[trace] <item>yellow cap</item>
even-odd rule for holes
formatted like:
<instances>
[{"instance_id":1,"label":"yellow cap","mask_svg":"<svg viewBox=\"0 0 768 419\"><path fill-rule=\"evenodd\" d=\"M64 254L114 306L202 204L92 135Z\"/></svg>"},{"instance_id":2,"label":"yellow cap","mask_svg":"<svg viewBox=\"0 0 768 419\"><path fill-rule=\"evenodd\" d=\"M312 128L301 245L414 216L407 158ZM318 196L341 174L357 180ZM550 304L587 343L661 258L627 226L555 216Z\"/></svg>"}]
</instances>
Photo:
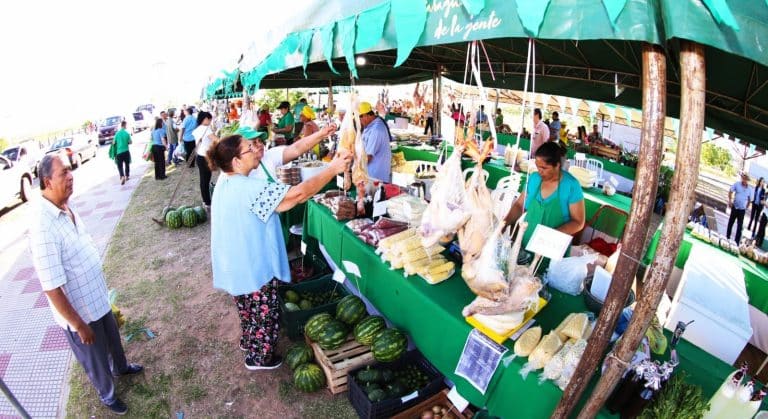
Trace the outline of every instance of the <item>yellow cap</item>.
<instances>
[{"instance_id":1,"label":"yellow cap","mask_svg":"<svg viewBox=\"0 0 768 419\"><path fill-rule=\"evenodd\" d=\"M304 106L301 111L301 115L310 120L314 120L316 116L316 115L313 109L309 106Z\"/></svg>"},{"instance_id":2,"label":"yellow cap","mask_svg":"<svg viewBox=\"0 0 768 419\"><path fill-rule=\"evenodd\" d=\"M373 111L372 105L368 102L361 102L359 105L359 114L362 115L367 114Z\"/></svg>"}]
</instances>

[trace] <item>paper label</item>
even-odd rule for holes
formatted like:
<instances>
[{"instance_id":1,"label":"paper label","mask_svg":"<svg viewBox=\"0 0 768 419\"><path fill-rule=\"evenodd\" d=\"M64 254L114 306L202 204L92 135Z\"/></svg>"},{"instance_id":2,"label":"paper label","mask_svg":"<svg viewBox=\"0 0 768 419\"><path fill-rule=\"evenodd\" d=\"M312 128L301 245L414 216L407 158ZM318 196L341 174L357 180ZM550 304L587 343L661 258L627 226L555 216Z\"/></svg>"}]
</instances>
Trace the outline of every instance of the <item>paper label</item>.
<instances>
[{"instance_id":1,"label":"paper label","mask_svg":"<svg viewBox=\"0 0 768 419\"><path fill-rule=\"evenodd\" d=\"M360 278L361 274L359 268L355 263L346 260L341 262L344 268L348 273L356 276Z\"/></svg>"},{"instance_id":2,"label":"paper label","mask_svg":"<svg viewBox=\"0 0 768 419\"><path fill-rule=\"evenodd\" d=\"M526 247L527 251L549 258L553 262L561 259L567 250L573 238L569 235L540 224L535 227L534 232Z\"/></svg>"},{"instance_id":3,"label":"paper label","mask_svg":"<svg viewBox=\"0 0 768 419\"><path fill-rule=\"evenodd\" d=\"M382 216L386 214L387 210L387 205L386 201L381 201L379 202L374 202L373 207L373 211L372 216L375 217Z\"/></svg>"},{"instance_id":4,"label":"paper label","mask_svg":"<svg viewBox=\"0 0 768 419\"><path fill-rule=\"evenodd\" d=\"M468 336L458 364L455 371L456 374L466 379L479 391L485 395L489 384L500 362L502 357L509 349L495 342L476 329L473 329Z\"/></svg>"},{"instance_id":5,"label":"paper label","mask_svg":"<svg viewBox=\"0 0 768 419\"><path fill-rule=\"evenodd\" d=\"M301 253L306 255L307 248L307 244L305 242L301 241L300 246Z\"/></svg>"},{"instance_id":6,"label":"paper label","mask_svg":"<svg viewBox=\"0 0 768 419\"><path fill-rule=\"evenodd\" d=\"M447 397L458 411L462 412L468 407L469 403L465 398L459 394L457 389L454 386L447 395Z\"/></svg>"},{"instance_id":7,"label":"paper label","mask_svg":"<svg viewBox=\"0 0 768 419\"><path fill-rule=\"evenodd\" d=\"M336 180L337 187L340 189L343 189L344 187L344 176L342 175L337 175Z\"/></svg>"},{"instance_id":8,"label":"paper label","mask_svg":"<svg viewBox=\"0 0 768 419\"><path fill-rule=\"evenodd\" d=\"M346 278L346 277L343 271L339 269L337 269L333 274L332 279L337 282L343 284Z\"/></svg>"},{"instance_id":9,"label":"paper label","mask_svg":"<svg viewBox=\"0 0 768 419\"><path fill-rule=\"evenodd\" d=\"M419 393L418 391L415 391L412 393L402 397L401 400L402 403L405 403L417 397L418 397Z\"/></svg>"}]
</instances>

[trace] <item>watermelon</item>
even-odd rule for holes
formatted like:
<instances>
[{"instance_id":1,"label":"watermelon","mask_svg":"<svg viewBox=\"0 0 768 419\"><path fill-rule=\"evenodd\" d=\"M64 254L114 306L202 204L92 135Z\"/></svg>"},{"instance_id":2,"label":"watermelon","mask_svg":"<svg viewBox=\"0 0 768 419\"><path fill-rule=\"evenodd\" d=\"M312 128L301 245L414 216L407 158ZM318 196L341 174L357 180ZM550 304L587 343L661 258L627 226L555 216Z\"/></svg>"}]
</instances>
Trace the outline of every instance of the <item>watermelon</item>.
<instances>
[{"instance_id":1,"label":"watermelon","mask_svg":"<svg viewBox=\"0 0 768 419\"><path fill-rule=\"evenodd\" d=\"M181 213L183 213L184 210L191 208L192 207L185 205L183 205L175 209Z\"/></svg>"},{"instance_id":2,"label":"watermelon","mask_svg":"<svg viewBox=\"0 0 768 419\"><path fill-rule=\"evenodd\" d=\"M285 304L285 309L290 312L300 311L301 309L299 306L294 303L289 302Z\"/></svg>"},{"instance_id":3,"label":"watermelon","mask_svg":"<svg viewBox=\"0 0 768 419\"><path fill-rule=\"evenodd\" d=\"M330 350L338 348L346 342L349 331L348 326L344 323L338 320L331 320L324 325L317 339L317 342L322 349Z\"/></svg>"},{"instance_id":4,"label":"watermelon","mask_svg":"<svg viewBox=\"0 0 768 419\"><path fill-rule=\"evenodd\" d=\"M295 388L305 392L313 392L321 389L326 383L325 375L318 365L311 363L306 363L298 366L294 372L293 376Z\"/></svg>"},{"instance_id":5,"label":"watermelon","mask_svg":"<svg viewBox=\"0 0 768 419\"><path fill-rule=\"evenodd\" d=\"M405 352L408 344L406 335L398 329L391 328L393 329L386 329L379 334L379 336L374 339L371 350L375 360L382 362L392 362L400 358Z\"/></svg>"},{"instance_id":6,"label":"watermelon","mask_svg":"<svg viewBox=\"0 0 768 419\"><path fill-rule=\"evenodd\" d=\"M373 343L374 335L381 330L386 329L386 322L381 316L369 316L362 320L354 327L353 333L356 341L361 344L369 346Z\"/></svg>"},{"instance_id":7,"label":"watermelon","mask_svg":"<svg viewBox=\"0 0 768 419\"><path fill-rule=\"evenodd\" d=\"M182 224L186 227L194 227L197 225L198 221L197 215L193 209L187 207L182 213Z\"/></svg>"},{"instance_id":8,"label":"watermelon","mask_svg":"<svg viewBox=\"0 0 768 419\"><path fill-rule=\"evenodd\" d=\"M205 209L201 206L198 206L194 208L193 209L197 217L197 219L198 225L207 221L207 213Z\"/></svg>"},{"instance_id":9,"label":"watermelon","mask_svg":"<svg viewBox=\"0 0 768 419\"><path fill-rule=\"evenodd\" d=\"M179 229L182 225L182 217L181 213L177 210L171 210L166 214L165 219L166 224L169 228L174 229Z\"/></svg>"},{"instance_id":10,"label":"watermelon","mask_svg":"<svg viewBox=\"0 0 768 419\"><path fill-rule=\"evenodd\" d=\"M162 213L162 217L164 220L168 212L175 210L175 208L170 206L166 206L163 210Z\"/></svg>"},{"instance_id":11,"label":"watermelon","mask_svg":"<svg viewBox=\"0 0 768 419\"><path fill-rule=\"evenodd\" d=\"M287 352L285 358L286 363L292 370L296 370L297 367L303 364L309 363L313 358L313 350L306 344L302 343L291 347Z\"/></svg>"},{"instance_id":12,"label":"watermelon","mask_svg":"<svg viewBox=\"0 0 768 419\"><path fill-rule=\"evenodd\" d=\"M367 315L365 304L359 297L353 295L349 295L339 300L336 310L336 319L337 319L349 325L355 325Z\"/></svg>"},{"instance_id":13,"label":"watermelon","mask_svg":"<svg viewBox=\"0 0 768 419\"><path fill-rule=\"evenodd\" d=\"M328 313L319 313L309 318L304 328L305 333L308 338L313 341L317 341L324 326L329 322L333 320L333 316Z\"/></svg>"}]
</instances>

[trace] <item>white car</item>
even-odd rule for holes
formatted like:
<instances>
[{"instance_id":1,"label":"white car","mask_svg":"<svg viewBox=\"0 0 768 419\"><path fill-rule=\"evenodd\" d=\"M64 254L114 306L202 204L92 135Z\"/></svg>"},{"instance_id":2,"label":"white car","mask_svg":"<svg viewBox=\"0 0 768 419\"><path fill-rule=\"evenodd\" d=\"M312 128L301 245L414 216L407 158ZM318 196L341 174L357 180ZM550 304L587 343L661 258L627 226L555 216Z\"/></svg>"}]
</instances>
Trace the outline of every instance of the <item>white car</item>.
<instances>
[{"instance_id":1,"label":"white car","mask_svg":"<svg viewBox=\"0 0 768 419\"><path fill-rule=\"evenodd\" d=\"M13 204L18 196L24 203L30 198L32 189L32 174L27 166L20 164L15 164L5 157L0 155L0 209Z\"/></svg>"}]
</instances>

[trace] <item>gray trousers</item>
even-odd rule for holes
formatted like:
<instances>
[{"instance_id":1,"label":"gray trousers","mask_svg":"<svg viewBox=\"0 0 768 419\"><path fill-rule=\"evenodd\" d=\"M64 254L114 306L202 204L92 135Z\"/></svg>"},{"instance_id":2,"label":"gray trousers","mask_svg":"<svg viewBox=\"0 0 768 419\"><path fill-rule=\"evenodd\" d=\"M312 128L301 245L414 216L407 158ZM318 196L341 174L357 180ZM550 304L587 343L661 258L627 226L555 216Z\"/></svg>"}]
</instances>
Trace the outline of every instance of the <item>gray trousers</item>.
<instances>
[{"instance_id":1,"label":"gray trousers","mask_svg":"<svg viewBox=\"0 0 768 419\"><path fill-rule=\"evenodd\" d=\"M102 403L111 405L116 399L114 377L127 370L127 362L122 345L118 327L111 311L103 317L89 324L95 335L95 342L90 345L83 344L77 332L71 331L69 327L65 330L68 342L76 358L83 368L98 393Z\"/></svg>"}]
</instances>

